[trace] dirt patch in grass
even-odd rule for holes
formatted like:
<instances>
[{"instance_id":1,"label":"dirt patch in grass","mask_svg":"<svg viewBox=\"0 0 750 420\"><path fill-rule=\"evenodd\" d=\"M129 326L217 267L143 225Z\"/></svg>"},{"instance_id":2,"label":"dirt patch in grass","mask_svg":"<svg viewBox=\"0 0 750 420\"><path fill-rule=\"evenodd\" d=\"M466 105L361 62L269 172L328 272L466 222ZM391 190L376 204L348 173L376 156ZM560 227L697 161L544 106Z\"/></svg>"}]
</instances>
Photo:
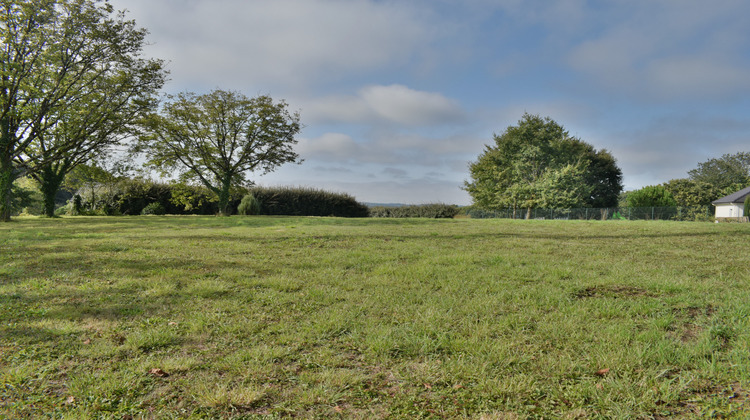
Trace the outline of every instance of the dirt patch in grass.
<instances>
[{"instance_id":1,"label":"dirt patch in grass","mask_svg":"<svg viewBox=\"0 0 750 420\"><path fill-rule=\"evenodd\" d=\"M656 294L648 290L632 286L624 285L600 285L586 288L573 293L573 297L580 299L587 298L628 298L651 297L656 297Z\"/></svg>"},{"instance_id":2,"label":"dirt patch in grass","mask_svg":"<svg viewBox=\"0 0 750 420\"><path fill-rule=\"evenodd\" d=\"M671 331L672 335L684 343L688 343L696 341L705 327L700 320L709 318L717 311L711 306L704 307L693 306L684 308L673 308L674 316L682 321Z\"/></svg>"}]
</instances>

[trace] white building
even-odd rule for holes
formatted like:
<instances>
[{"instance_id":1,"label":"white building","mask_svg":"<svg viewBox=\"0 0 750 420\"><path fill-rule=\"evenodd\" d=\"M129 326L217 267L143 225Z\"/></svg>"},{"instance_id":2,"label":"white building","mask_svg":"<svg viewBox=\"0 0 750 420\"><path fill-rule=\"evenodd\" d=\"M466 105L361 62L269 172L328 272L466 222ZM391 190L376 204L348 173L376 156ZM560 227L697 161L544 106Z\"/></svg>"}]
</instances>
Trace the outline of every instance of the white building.
<instances>
[{"instance_id":1,"label":"white building","mask_svg":"<svg viewBox=\"0 0 750 420\"><path fill-rule=\"evenodd\" d=\"M750 196L750 186L739 191L711 202L715 207L715 215L717 222L726 219L735 219L750 216L743 214L745 197Z\"/></svg>"}]
</instances>

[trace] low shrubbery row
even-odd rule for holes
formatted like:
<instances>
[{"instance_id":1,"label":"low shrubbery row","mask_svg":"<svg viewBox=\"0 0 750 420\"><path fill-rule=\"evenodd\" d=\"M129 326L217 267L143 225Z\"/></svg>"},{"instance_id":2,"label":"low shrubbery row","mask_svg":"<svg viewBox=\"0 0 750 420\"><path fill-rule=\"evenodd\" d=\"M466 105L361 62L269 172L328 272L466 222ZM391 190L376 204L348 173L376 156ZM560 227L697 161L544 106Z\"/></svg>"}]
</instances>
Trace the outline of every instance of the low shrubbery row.
<instances>
[{"instance_id":1,"label":"low shrubbery row","mask_svg":"<svg viewBox=\"0 0 750 420\"><path fill-rule=\"evenodd\" d=\"M459 208L455 205L437 204L414 205L395 207L388 207L380 206L370 208L370 217L376 217L407 218L413 217L420 218L452 218L459 213Z\"/></svg>"},{"instance_id":2,"label":"low shrubbery row","mask_svg":"<svg viewBox=\"0 0 750 420\"><path fill-rule=\"evenodd\" d=\"M536 208L529 211L525 209L507 209L489 210L471 206L462 209L463 213L472 219L497 218L524 219L528 217L532 219L583 220L663 220L686 221L714 221L714 210L712 206L682 206L660 207L624 207L602 208L554 209L546 209Z\"/></svg>"},{"instance_id":3,"label":"low shrubbery row","mask_svg":"<svg viewBox=\"0 0 750 420\"><path fill-rule=\"evenodd\" d=\"M163 183L140 178L123 178L106 183L89 183L75 191L65 191L68 195L58 202L64 202L69 197L66 204L56 210L57 215L211 215L219 213L217 196L205 187L178 183ZM453 218L461 211L456 205L432 204L391 207L380 206L369 208L348 194L303 187L254 187L236 189L231 192L230 213L245 215L279 215L312 216L418 218ZM15 214L41 214L41 201L34 189L26 188L30 192Z\"/></svg>"},{"instance_id":4,"label":"low shrubbery row","mask_svg":"<svg viewBox=\"0 0 750 420\"><path fill-rule=\"evenodd\" d=\"M253 198L259 202L259 214L266 215L332 216L341 217L368 217L368 209L365 205L358 202L351 195L309 188L291 188L287 187L277 188L269 188L259 187L250 189Z\"/></svg>"},{"instance_id":5,"label":"low shrubbery row","mask_svg":"<svg viewBox=\"0 0 750 420\"><path fill-rule=\"evenodd\" d=\"M205 187L180 184L168 184L139 179L126 179L110 185L95 185L80 189L74 199L64 206L58 209L58 214L107 215L172 214L179 215L190 214L209 215L218 213L218 204L215 195ZM368 209L364 204L358 203L351 195L308 188L291 188L287 187L275 188L256 187L238 189L232 192L230 208L241 214L322 216L355 217L368 217Z\"/></svg>"}]
</instances>

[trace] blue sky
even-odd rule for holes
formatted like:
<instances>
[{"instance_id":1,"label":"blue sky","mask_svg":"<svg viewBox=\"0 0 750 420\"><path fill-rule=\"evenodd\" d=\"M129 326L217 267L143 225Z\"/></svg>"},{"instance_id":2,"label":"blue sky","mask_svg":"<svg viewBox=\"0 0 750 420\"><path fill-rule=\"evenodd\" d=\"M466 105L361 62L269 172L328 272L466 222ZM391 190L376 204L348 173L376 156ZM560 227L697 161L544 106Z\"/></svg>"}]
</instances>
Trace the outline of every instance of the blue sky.
<instances>
[{"instance_id":1,"label":"blue sky","mask_svg":"<svg viewBox=\"0 0 750 420\"><path fill-rule=\"evenodd\" d=\"M552 117L572 134L600 149L609 149L622 169L627 191L683 177L700 162L727 153L750 150L750 2L743 0L614 0L608 1L474 0L110 0L113 5L150 31L147 55L168 60L171 78L164 92L190 91L202 94L216 88L241 91L249 96L267 94L300 111L304 126L296 149L305 161L300 165L285 165L269 175L251 177L260 185L308 186L349 193L364 202L443 203L470 204L470 196L460 189L468 175L468 166L492 140L492 136L517 123L524 112Z\"/></svg>"}]
</instances>

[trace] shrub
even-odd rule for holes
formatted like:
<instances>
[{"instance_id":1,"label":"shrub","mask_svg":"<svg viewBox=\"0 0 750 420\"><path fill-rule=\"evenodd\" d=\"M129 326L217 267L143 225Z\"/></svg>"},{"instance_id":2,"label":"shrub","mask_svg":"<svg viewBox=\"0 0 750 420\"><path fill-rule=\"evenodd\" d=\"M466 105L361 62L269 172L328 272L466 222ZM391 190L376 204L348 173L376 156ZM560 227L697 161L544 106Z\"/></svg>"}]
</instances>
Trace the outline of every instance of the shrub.
<instances>
[{"instance_id":1,"label":"shrub","mask_svg":"<svg viewBox=\"0 0 750 420\"><path fill-rule=\"evenodd\" d=\"M64 205L56 208L55 211L55 216L60 216L67 215L71 213L72 203L68 203Z\"/></svg>"},{"instance_id":2,"label":"shrub","mask_svg":"<svg viewBox=\"0 0 750 420\"><path fill-rule=\"evenodd\" d=\"M238 207L238 214L243 215L256 215L260 214L261 209L261 205L258 199L255 198L253 194L248 194L243 197L241 202Z\"/></svg>"},{"instance_id":3,"label":"shrub","mask_svg":"<svg viewBox=\"0 0 750 420\"><path fill-rule=\"evenodd\" d=\"M171 196L169 200L170 206L175 214L198 214L205 215L216 214L218 211L218 196L204 186L200 185L191 185L180 183L170 185Z\"/></svg>"},{"instance_id":4,"label":"shrub","mask_svg":"<svg viewBox=\"0 0 750 420\"><path fill-rule=\"evenodd\" d=\"M745 217L749 217L750 215L750 196L749 196L745 198L744 203L744 209L743 216Z\"/></svg>"},{"instance_id":5,"label":"shrub","mask_svg":"<svg viewBox=\"0 0 750 420\"><path fill-rule=\"evenodd\" d=\"M670 192L662 186L648 186L636 191L629 192L627 196L627 201L628 207L673 207L677 205L676 201Z\"/></svg>"},{"instance_id":6,"label":"shrub","mask_svg":"<svg viewBox=\"0 0 750 420\"><path fill-rule=\"evenodd\" d=\"M346 217L368 217L368 208L355 200L352 196L342 193L337 193L309 188L300 188L282 187L278 188L256 187L249 192L262 204L260 214L267 215L327 216Z\"/></svg>"},{"instance_id":7,"label":"shrub","mask_svg":"<svg viewBox=\"0 0 750 420\"><path fill-rule=\"evenodd\" d=\"M166 214L166 210L162 204L158 202L152 202L144 207L141 212L142 215L162 215Z\"/></svg>"},{"instance_id":8,"label":"shrub","mask_svg":"<svg viewBox=\"0 0 750 420\"><path fill-rule=\"evenodd\" d=\"M73 216L81 215L81 214L83 210L83 202L82 198L79 194L75 194L72 200L72 202L69 208L70 212L70 215L75 215Z\"/></svg>"},{"instance_id":9,"label":"shrub","mask_svg":"<svg viewBox=\"0 0 750 420\"><path fill-rule=\"evenodd\" d=\"M370 216L373 217L412 218L454 218L460 211L457 206L437 203L432 204L415 205L396 207L374 207L370 209Z\"/></svg>"}]
</instances>

